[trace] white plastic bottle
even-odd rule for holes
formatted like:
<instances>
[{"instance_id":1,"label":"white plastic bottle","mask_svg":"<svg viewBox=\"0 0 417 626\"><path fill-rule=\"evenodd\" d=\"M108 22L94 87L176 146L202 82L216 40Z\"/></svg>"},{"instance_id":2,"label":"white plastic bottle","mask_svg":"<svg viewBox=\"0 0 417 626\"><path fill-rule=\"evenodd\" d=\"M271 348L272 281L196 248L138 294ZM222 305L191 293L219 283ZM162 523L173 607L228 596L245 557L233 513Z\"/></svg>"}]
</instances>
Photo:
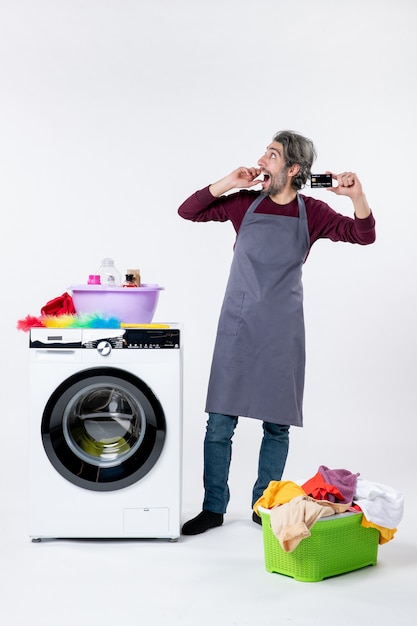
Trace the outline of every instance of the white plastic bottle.
<instances>
[{"instance_id":1,"label":"white plastic bottle","mask_svg":"<svg viewBox=\"0 0 417 626\"><path fill-rule=\"evenodd\" d=\"M100 277L101 285L109 287L120 287L122 282L121 277L119 270L115 267L113 259L109 258L104 258L100 267L97 273Z\"/></svg>"}]
</instances>

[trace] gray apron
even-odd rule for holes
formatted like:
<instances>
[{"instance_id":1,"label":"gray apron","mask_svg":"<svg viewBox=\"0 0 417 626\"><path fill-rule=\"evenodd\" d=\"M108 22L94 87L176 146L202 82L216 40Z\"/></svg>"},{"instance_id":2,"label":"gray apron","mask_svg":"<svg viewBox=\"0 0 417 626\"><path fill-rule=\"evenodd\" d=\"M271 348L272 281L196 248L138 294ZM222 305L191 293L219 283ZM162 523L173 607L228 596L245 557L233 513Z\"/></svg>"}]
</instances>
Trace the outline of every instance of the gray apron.
<instances>
[{"instance_id":1,"label":"gray apron","mask_svg":"<svg viewBox=\"0 0 417 626\"><path fill-rule=\"evenodd\" d=\"M305 337L303 309L302 267L308 251L310 241L304 200L298 195L299 218L255 213L256 208L265 197L261 194L248 208L238 234L228 282L219 320L207 395L206 412L250 417L278 424L302 426L302 407L305 367Z\"/></svg>"}]
</instances>

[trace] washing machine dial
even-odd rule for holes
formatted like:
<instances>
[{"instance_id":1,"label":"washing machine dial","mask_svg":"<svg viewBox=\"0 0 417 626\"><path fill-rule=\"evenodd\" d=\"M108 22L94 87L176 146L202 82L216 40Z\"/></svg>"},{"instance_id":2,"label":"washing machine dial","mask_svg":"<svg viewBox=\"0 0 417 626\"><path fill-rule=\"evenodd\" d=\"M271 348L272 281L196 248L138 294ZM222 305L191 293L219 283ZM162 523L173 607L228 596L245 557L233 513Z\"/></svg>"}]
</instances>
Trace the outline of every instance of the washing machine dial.
<instances>
[{"instance_id":1,"label":"washing machine dial","mask_svg":"<svg viewBox=\"0 0 417 626\"><path fill-rule=\"evenodd\" d=\"M110 342L106 340L102 340L104 341L100 341L97 345L97 349L98 353L102 356L107 356L111 353L112 347Z\"/></svg>"}]
</instances>

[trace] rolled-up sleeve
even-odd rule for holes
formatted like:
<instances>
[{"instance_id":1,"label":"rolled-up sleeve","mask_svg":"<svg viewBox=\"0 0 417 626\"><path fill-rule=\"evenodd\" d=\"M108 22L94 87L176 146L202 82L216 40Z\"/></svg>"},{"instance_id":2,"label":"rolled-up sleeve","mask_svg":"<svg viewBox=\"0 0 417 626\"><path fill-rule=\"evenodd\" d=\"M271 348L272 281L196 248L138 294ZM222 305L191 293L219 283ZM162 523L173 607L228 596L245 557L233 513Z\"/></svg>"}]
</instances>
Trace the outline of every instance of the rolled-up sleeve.
<instances>
[{"instance_id":1,"label":"rolled-up sleeve","mask_svg":"<svg viewBox=\"0 0 417 626\"><path fill-rule=\"evenodd\" d=\"M375 242L376 238L375 220L372 211L369 216L365 218L357 218L355 215L354 222L354 226L357 233L358 243L363 245L367 245Z\"/></svg>"}]
</instances>

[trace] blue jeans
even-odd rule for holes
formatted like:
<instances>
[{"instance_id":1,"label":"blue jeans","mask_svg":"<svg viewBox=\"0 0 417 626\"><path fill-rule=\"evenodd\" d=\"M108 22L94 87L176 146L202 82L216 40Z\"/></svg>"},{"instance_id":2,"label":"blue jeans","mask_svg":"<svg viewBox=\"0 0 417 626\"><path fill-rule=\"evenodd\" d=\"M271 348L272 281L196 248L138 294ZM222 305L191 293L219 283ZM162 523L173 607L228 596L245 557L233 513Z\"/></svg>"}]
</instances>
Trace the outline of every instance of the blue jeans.
<instances>
[{"instance_id":1,"label":"blue jeans","mask_svg":"<svg viewBox=\"0 0 417 626\"><path fill-rule=\"evenodd\" d=\"M232 453L232 439L239 417L213 413L209 413L204 444L204 486L205 492L203 504L203 509L216 513L225 514L230 497L228 482L229 471ZM263 422L263 436L259 452L258 477L253 487L252 500L252 506L259 499L271 480L277 481L281 479L287 457L289 444L289 426Z\"/></svg>"}]
</instances>

